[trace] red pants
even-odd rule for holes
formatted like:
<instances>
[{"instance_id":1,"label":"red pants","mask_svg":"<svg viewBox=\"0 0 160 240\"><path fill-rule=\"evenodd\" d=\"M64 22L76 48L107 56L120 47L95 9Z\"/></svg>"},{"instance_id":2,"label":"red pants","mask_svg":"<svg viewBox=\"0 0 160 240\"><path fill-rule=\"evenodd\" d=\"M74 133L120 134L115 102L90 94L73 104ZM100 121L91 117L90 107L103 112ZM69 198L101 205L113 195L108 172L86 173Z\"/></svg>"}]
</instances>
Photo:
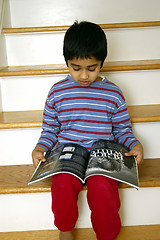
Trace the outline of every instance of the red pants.
<instances>
[{"instance_id":1,"label":"red pants","mask_svg":"<svg viewBox=\"0 0 160 240\"><path fill-rule=\"evenodd\" d=\"M93 228L97 236L97 240L111 240L115 239L119 232L121 227L121 223L118 211L119 211L120 205L117 183L115 180L110 179L103 176L92 176L87 179L87 189L88 187L87 198L88 202L91 212L91 220ZM55 226L61 231L69 231L73 229L75 225L78 218L78 209L77 205L78 195L81 190L82 190L83 186L79 180L75 177L73 175L64 173L65 174L59 174L52 177L52 184L51 188L52 198L52 210L54 214L55 222Z\"/></svg>"}]
</instances>

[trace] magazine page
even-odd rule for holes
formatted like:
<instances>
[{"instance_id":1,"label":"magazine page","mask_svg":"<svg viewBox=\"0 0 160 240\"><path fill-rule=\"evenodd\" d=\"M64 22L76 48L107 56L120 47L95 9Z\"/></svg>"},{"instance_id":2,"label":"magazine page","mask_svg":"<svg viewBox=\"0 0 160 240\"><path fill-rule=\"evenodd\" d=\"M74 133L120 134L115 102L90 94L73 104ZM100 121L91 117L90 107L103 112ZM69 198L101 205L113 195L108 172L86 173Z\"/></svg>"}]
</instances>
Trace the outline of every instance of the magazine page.
<instances>
[{"instance_id":1,"label":"magazine page","mask_svg":"<svg viewBox=\"0 0 160 240\"><path fill-rule=\"evenodd\" d=\"M55 149L51 151L46 152L45 158L48 159L44 162L40 161L39 164L35 170L28 184L29 185L33 183L44 179L52 175L53 174L55 165L57 161L58 160L61 153L63 147L62 146L60 147Z\"/></svg>"},{"instance_id":2,"label":"magazine page","mask_svg":"<svg viewBox=\"0 0 160 240\"><path fill-rule=\"evenodd\" d=\"M101 140L95 142L92 147L89 160L88 166L86 171L86 175L85 179L93 175L103 175L109 177L118 181L126 183L138 189L139 187L138 172L136 159L132 156L128 157L124 155L128 150L128 149L117 143L111 141L105 140Z\"/></svg>"},{"instance_id":3,"label":"magazine page","mask_svg":"<svg viewBox=\"0 0 160 240\"><path fill-rule=\"evenodd\" d=\"M64 173L64 172L69 173L74 175L78 178L84 183L84 180L86 168L88 164L89 154L89 153L87 149L76 144L69 143L64 145L63 145L49 152L47 152L45 158L47 159L46 162L40 162L40 163L37 167L31 179L28 184L31 184L38 181L51 176L55 174Z\"/></svg>"}]
</instances>

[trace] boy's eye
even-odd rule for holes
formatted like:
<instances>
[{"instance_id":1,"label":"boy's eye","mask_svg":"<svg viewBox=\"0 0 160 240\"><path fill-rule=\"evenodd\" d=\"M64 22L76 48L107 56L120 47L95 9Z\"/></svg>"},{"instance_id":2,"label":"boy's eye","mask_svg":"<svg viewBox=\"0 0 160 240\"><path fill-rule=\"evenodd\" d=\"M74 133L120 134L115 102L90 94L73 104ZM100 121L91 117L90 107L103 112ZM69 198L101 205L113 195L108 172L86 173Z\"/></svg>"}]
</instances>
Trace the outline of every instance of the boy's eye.
<instances>
[{"instance_id":1,"label":"boy's eye","mask_svg":"<svg viewBox=\"0 0 160 240\"><path fill-rule=\"evenodd\" d=\"M96 67L94 66L90 66L92 67L88 67L87 70L91 72L95 71L96 69ZM81 67L77 66L72 66L72 69L75 71L80 71L81 69Z\"/></svg>"},{"instance_id":2,"label":"boy's eye","mask_svg":"<svg viewBox=\"0 0 160 240\"><path fill-rule=\"evenodd\" d=\"M96 70L95 66L94 68L92 67L91 67L87 69L92 72Z\"/></svg>"},{"instance_id":3,"label":"boy's eye","mask_svg":"<svg viewBox=\"0 0 160 240\"><path fill-rule=\"evenodd\" d=\"M81 69L79 68L73 68L74 71L79 71Z\"/></svg>"}]
</instances>

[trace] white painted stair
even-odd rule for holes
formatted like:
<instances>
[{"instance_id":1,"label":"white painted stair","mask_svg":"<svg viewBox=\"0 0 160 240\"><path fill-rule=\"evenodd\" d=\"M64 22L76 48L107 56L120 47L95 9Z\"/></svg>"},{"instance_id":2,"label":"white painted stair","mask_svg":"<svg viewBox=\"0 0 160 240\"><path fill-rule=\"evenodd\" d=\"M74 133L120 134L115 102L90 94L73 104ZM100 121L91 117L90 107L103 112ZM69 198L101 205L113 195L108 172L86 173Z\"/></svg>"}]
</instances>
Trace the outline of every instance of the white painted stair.
<instances>
[{"instance_id":1,"label":"white painted stair","mask_svg":"<svg viewBox=\"0 0 160 240\"><path fill-rule=\"evenodd\" d=\"M123 228L118 240L156 240L160 240L160 210L159 206L160 192L160 150L159 146L160 132L160 97L159 93L160 85L160 21L159 14L160 2L155 0L150 1L140 0L134 0L134 4L125 0L120 4L118 0L111 1L99 0L76 1L70 0L66 1L62 0L57 2L50 0L45 1L33 0L0 0L0 26L1 30L0 35L0 142L1 149L0 168L0 240L16 239L45 239L52 236L57 238L57 232L53 222L54 218L51 212L50 179L45 180L29 187L27 185L33 171L31 152L37 141L41 132L42 112L46 96L51 86L56 82L65 77L68 71L65 65L62 53L63 37L66 30L76 19L96 22L101 24L105 31L108 39L108 57L101 73L120 87L124 93L128 107L134 132L143 145L145 158L144 163L140 167L140 191L130 188L123 184L118 185L122 204L120 212ZM85 198L86 188L80 194L79 203L80 215L77 224L76 239L93 240L95 236L91 229L90 212Z\"/></svg>"}]
</instances>

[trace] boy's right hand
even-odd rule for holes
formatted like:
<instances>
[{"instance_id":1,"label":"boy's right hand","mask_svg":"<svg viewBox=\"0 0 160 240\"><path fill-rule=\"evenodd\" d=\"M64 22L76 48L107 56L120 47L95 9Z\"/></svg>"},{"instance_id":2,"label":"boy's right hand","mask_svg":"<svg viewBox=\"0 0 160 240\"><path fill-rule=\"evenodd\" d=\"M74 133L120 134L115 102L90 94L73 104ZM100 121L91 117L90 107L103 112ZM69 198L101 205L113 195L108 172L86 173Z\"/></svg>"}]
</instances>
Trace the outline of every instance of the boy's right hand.
<instances>
[{"instance_id":1,"label":"boy's right hand","mask_svg":"<svg viewBox=\"0 0 160 240\"><path fill-rule=\"evenodd\" d=\"M32 160L35 167L35 169L38 165L40 161L41 161L45 162L46 160L44 157L44 152L46 152L46 150L42 148L37 146L37 148L36 146L32 153Z\"/></svg>"}]
</instances>

